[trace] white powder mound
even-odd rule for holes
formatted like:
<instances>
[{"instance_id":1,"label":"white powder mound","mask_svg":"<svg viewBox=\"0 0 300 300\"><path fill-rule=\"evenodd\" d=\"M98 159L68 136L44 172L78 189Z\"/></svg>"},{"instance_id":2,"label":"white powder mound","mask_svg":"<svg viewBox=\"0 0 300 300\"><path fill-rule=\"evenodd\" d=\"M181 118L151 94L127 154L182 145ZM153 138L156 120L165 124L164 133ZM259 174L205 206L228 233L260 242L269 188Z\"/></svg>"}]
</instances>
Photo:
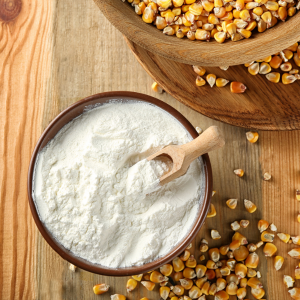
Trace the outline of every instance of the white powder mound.
<instances>
[{"instance_id":1,"label":"white powder mound","mask_svg":"<svg viewBox=\"0 0 300 300\"><path fill-rule=\"evenodd\" d=\"M204 176L203 167L201 159L193 162L185 175L163 186L158 186L159 178L168 169L164 162L145 160L150 154L169 144L182 144L192 140L186 130L179 122L166 112L152 105L133 101L122 103L111 103L89 110L65 126L38 155L35 171L33 196L41 219L57 240L76 255L89 261L113 268L141 265L168 253L184 238L193 224L203 200Z\"/></svg>"}]
</instances>

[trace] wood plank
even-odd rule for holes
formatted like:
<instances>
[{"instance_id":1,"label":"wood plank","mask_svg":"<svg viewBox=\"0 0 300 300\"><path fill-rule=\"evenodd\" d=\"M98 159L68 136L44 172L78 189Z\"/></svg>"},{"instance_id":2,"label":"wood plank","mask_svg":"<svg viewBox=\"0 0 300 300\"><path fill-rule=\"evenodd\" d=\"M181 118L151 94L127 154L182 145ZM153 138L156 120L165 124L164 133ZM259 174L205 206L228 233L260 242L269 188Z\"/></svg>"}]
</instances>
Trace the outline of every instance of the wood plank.
<instances>
[{"instance_id":1,"label":"wood plank","mask_svg":"<svg viewBox=\"0 0 300 300\"><path fill-rule=\"evenodd\" d=\"M193 249L197 259L199 255L198 248L201 238L207 237L211 246L222 243L212 241L209 237L209 229L218 229L222 236L222 242L228 243L231 235L230 222L244 218L251 220L251 228L243 230L252 242L260 238L255 224L262 216L274 222L280 230L296 234L299 230L294 218L299 205L294 198L294 190L298 183L300 132L280 133L261 132L259 142L253 145L247 142L245 138L246 130L221 123L203 116L166 94L157 95L150 88L152 80L142 68L131 53L119 32L114 29L102 15L91 0L73 1L69 0L37 3L28 0L23 2L21 13L15 20L8 23L1 22L0 43L0 59L5 62L0 68L0 96L2 107L0 113L0 145L0 180L1 184L0 231L0 299L100 299L109 300L112 293L125 293L126 278L103 277L81 270L72 273L68 268L68 263L52 250L37 231L33 223L27 203L26 188L27 168L32 150L41 132L58 112L79 99L98 92L113 90L128 90L150 94L172 105L191 121L194 126L199 126L204 129L212 125L218 125L224 133L227 143L225 148L210 154L214 177L214 189L217 193L212 200L217 210L217 216L206 221L195 242ZM260 267L267 292L267 299L277 300L288 299L287 291L281 281L283 273L291 275L296 261L290 259L281 273L273 272L272 260L261 259ZM158 286L153 292L148 292L140 286L127 297L131 300L138 300L146 295L150 299L157 299ZM111 291L99 297L93 294L92 286L100 282L105 282L111 285ZM245 211L241 201L246 197L258 204L258 211L251 215ZM225 204L226 199L235 197L241 200L235 211L229 211ZM239 167L244 168L246 176L238 179L231 170ZM274 176L270 182L262 182L263 171L268 171ZM279 242L279 251L286 257L286 250L291 247Z\"/></svg>"},{"instance_id":2,"label":"wood plank","mask_svg":"<svg viewBox=\"0 0 300 300\"><path fill-rule=\"evenodd\" d=\"M0 155L1 159L0 168L1 195L0 202L0 238L1 242L0 253L0 299L35 299L35 268L36 264L35 245L36 229L30 213L27 201L27 172L32 150L37 139L41 132L41 122L45 97L45 86L49 73L48 36L50 29L50 21L51 3L46 1L41 3L36 1L23 1L21 10L14 6L21 1L6 1L6 5L11 4L11 14L2 7L5 1L1 1L0 40L0 97L1 101L0 120Z\"/></svg>"}]
</instances>

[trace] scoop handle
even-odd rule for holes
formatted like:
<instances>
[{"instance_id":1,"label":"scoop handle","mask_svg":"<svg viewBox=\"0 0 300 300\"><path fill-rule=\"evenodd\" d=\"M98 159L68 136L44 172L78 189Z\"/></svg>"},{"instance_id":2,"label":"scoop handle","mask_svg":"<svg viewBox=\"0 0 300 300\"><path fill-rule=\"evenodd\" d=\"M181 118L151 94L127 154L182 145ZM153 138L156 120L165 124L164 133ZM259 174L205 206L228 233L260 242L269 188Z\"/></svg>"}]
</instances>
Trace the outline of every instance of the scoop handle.
<instances>
[{"instance_id":1,"label":"scoop handle","mask_svg":"<svg viewBox=\"0 0 300 300\"><path fill-rule=\"evenodd\" d=\"M225 141L223 136L217 126L212 126L207 129L198 137L192 141L188 143L181 146L181 149L184 150L185 154L185 163L189 165L191 162L200 156L204 154L222 147L225 145Z\"/></svg>"}]
</instances>

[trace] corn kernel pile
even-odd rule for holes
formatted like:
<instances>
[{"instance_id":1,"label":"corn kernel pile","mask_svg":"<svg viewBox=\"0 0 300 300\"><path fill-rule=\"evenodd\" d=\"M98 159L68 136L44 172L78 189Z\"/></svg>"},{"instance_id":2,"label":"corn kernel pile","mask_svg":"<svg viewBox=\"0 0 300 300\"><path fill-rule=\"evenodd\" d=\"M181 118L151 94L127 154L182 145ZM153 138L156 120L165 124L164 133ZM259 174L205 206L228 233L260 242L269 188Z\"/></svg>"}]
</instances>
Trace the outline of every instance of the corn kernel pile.
<instances>
[{"instance_id":1,"label":"corn kernel pile","mask_svg":"<svg viewBox=\"0 0 300 300\"><path fill-rule=\"evenodd\" d=\"M254 29L261 33L272 27L279 21L284 21L289 17L293 17L300 8L300 2L297 0L280 0L276 1L264 0L200 0L127 0L134 8L136 13L142 16L143 22L153 24L166 35L175 35L179 38L186 37L191 40L195 40L210 41L213 37L217 42L222 43L227 39L234 41L238 41L251 36Z\"/></svg>"}]
</instances>

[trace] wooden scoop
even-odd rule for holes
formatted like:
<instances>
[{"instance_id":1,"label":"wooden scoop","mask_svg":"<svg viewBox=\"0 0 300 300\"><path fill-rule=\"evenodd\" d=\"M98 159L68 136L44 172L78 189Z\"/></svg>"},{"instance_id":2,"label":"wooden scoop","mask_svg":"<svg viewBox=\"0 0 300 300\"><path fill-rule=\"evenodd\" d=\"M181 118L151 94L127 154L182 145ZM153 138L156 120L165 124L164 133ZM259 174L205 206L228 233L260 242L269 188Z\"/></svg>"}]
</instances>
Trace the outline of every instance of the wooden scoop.
<instances>
[{"instance_id":1,"label":"wooden scoop","mask_svg":"<svg viewBox=\"0 0 300 300\"><path fill-rule=\"evenodd\" d=\"M224 146L226 142L216 126L211 126L206 130L198 137L192 141L186 144L182 145L173 145L167 146L161 150L148 157L147 160L151 160L159 158L166 157L172 161L173 163L172 169L160 178L160 184L163 185L185 174L187 171L191 162L200 156L204 154Z\"/></svg>"}]
</instances>

